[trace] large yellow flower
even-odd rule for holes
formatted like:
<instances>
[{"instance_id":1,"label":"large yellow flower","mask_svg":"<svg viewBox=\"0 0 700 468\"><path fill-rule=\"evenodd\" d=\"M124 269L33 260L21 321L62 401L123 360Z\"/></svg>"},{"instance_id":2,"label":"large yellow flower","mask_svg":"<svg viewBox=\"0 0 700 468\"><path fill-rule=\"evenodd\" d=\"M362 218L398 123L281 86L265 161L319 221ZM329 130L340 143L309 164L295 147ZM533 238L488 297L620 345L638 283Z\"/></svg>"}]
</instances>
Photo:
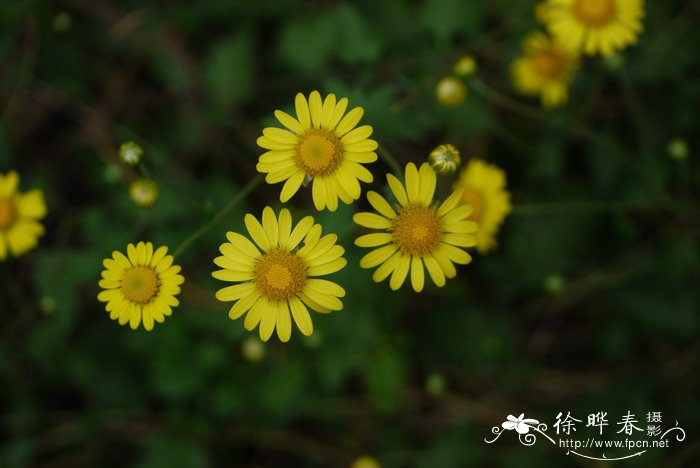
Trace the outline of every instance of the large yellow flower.
<instances>
[{"instance_id":1,"label":"large yellow flower","mask_svg":"<svg viewBox=\"0 0 700 468\"><path fill-rule=\"evenodd\" d=\"M31 190L25 193L18 192L19 176L17 172L12 171L4 175L0 173L0 261L6 260L8 249L15 256L21 255L31 250L37 245L39 237L44 234L44 226L38 222L46 216L46 207L42 191L38 189Z\"/></svg>"},{"instance_id":2,"label":"large yellow flower","mask_svg":"<svg viewBox=\"0 0 700 468\"><path fill-rule=\"evenodd\" d=\"M427 163L422 164L419 171L413 163L409 163L405 170L405 186L393 175L387 174L388 183L398 203L392 207L385 198L373 191L367 193L368 200L378 213L356 213L353 218L356 223L367 228L377 229L382 231L357 237L355 244L361 247L379 247L364 256L359 263L362 268L377 268L373 275L373 280L379 283L391 275L390 286L394 291L400 288L410 271L411 283L415 291L420 292L424 286L424 265L435 284L440 287L445 285L447 279L457 275L453 263L468 264L472 257L462 248L476 246L476 223L466 220L473 207L461 204L462 192L458 189L441 204L435 203L433 199L436 183L436 174Z\"/></svg>"},{"instance_id":3,"label":"large yellow flower","mask_svg":"<svg viewBox=\"0 0 700 468\"><path fill-rule=\"evenodd\" d=\"M322 227L308 215L292 228L292 219L289 210L282 208L278 218L270 207L264 207L261 224L252 214L247 214L244 219L248 231L255 244L246 237L236 232L227 232L228 243L221 244L220 250L223 255L214 260L215 264L223 269L214 272L213 276L220 280L237 283L220 289L215 297L222 302L236 301L229 311L229 317L234 320L247 313L244 323L246 330L252 330L259 324L260 339L267 342L275 328L280 341L287 342L290 338L292 329L290 315L303 335L310 336L313 332L313 324L307 308L322 313L341 310L343 305L339 298L345 295L344 289L335 283L318 277L337 272L346 265L343 246L336 245L337 237L334 233L321 237Z\"/></svg>"},{"instance_id":4,"label":"large yellow flower","mask_svg":"<svg viewBox=\"0 0 700 468\"><path fill-rule=\"evenodd\" d=\"M472 159L462 171L454 189L463 189L463 202L475 207L469 216L470 220L474 221L478 224L477 241L477 250L483 254L496 247L496 236L501 225L506 216L511 211L510 194L506 189L506 179L504 171L494 165L488 164L481 160Z\"/></svg>"},{"instance_id":5,"label":"large yellow flower","mask_svg":"<svg viewBox=\"0 0 700 468\"><path fill-rule=\"evenodd\" d=\"M573 76L579 65L578 53L570 49L567 49L540 32L533 32L524 39L523 44L524 55L516 59L513 63L511 71L516 89L527 95L539 95L543 106L549 108L557 106L566 102L568 98L568 89Z\"/></svg>"},{"instance_id":6,"label":"large yellow flower","mask_svg":"<svg viewBox=\"0 0 700 468\"><path fill-rule=\"evenodd\" d=\"M319 93L315 91L310 94L308 101L302 93L297 94L295 102L297 119L278 109L274 114L286 129L271 127L265 128L257 141L259 146L269 151L260 156L257 171L267 174L266 181L272 184L286 181L280 194L280 200L285 203L295 194L304 182L312 179L312 196L316 209L323 210L326 206L331 212L337 209L339 199L348 204L360 197L361 191L359 181L372 182L373 176L362 164L371 163L377 160L375 151L378 146L376 142L368 138L372 133L372 126L365 125L355 128L365 111L359 106L345 114L349 102L345 97L336 102L335 94L328 95L323 102Z\"/></svg>"},{"instance_id":7,"label":"large yellow flower","mask_svg":"<svg viewBox=\"0 0 700 468\"><path fill-rule=\"evenodd\" d=\"M580 50L589 55L600 53L605 56L610 56L614 51L622 49L631 44L636 43L638 34L643 30L644 4L643 0L547 0L546 9L541 16L556 39L566 46Z\"/></svg>"},{"instance_id":8,"label":"large yellow flower","mask_svg":"<svg viewBox=\"0 0 700 468\"><path fill-rule=\"evenodd\" d=\"M184 277L178 274L182 268L173 264L173 256L167 254L167 247L163 246L154 251L152 243L139 242L136 246L128 243L126 256L117 250L113 252L112 257L103 260L104 270L98 285L105 290L98 294L98 300L104 302L112 320L118 320L120 325L124 325L128 322L131 328L136 330L141 322L146 330L152 330L155 322L163 323L165 317L172 314L172 308L180 304L175 296L180 293L180 286L184 281Z\"/></svg>"}]
</instances>

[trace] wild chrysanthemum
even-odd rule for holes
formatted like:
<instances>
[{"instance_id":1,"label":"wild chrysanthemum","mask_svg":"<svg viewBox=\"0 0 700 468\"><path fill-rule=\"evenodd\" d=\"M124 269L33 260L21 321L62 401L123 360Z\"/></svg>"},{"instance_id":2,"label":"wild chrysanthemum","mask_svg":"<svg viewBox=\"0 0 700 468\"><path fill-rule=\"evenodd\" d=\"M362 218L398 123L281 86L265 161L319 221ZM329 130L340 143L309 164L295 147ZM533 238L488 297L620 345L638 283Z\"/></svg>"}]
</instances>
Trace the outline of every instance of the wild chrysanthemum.
<instances>
[{"instance_id":1,"label":"wild chrysanthemum","mask_svg":"<svg viewBox=\"0 0 700 468\"><path fill-rule=\"evenodd\" d=\"M644 4L643 0L548 0L546 4L546 11L542 13L542 17L552 35L565 46L580 50L589 55L600 53L605 56L609 56L616 50L620 50L631 44L636 43L638 34L643 30Z\"/></svg>"},{"instance_id":2,"label":"wild chrysanthemum","mask_svg":"<svg viewBox=\"0 0 700 468\"><path fill-rule=\"evenodd\" d=\"M514 61L512 67L512 74L515 86L517 90L527 95L539 95L543 106L549 108L557 106L566 102L568 98L568 89L574 74L579 65L578 53L563 47L540 32L533 32L525 38L522 46L525 54Z\"/></svg>"},{"instance_id":3,"label":"wild chrysanthemum","mask_svg":"<svg viewBox=\"0 0 700 468\"><path fill-rule=\"evenodd\" d=\"M12 171L4 175L0 173L0 261L6 259L8 250L15 256L21 255L32 249L37 245L39 237L44 234L44 227L39 221L46 216L46 208L42 190L35 189L25 193L18 192L19 178L18 172Z\"/></svg>"},{"instance_id":4,"label":"wild chrysanthemum","mask_svg":"<svg viewBox=\"0 0 700 468\"><path fill-rule=\"evenodd\" d=\"M128 243L126 256L117 250L113 252L112 257L103 260L104 270L98 285L105 290L98 294L98 300L104 302L112 320L118 320L120 325L124 325L128 322L131 328L136 330L141 322L147 331L153 330L154 322L162 323L165 317L172 314L172 308L180 305L176 297L180 292L180 286L184 281L184 277L178 274L182 268L173 264L173 256L167 254L167 247L163 246L154 251L152 243L139 242L136 246Z\"/></svg>"},{"instance_id":5,"label":"wild chrysanthemum","mask_svg":"<svg viewBox=\"0 0 700 468\"><path fill-rule=\"evenodd\" d=\"M271 127L265 128L257 141L259 146L269 151L260 156L257 171L267 174L266 181L271 184L286 181L280 194L280 200L285 203L296 193L305 180L312 179L312 197L316 209L323 210L326 206L331 212L337 209L339 197L347 205L361 196L360 181L368 183L373 181L372 175L362 164L371 163L377 160L376 149L378 144L369 138L373 131L370 125L357 126L364 112L361 107L355 107L346 114L349 99L343 98L336 102L335 94L330 94L322 101L319 92L315 91L310 94L308 101L302 93L297 94L295 101L296 118L280 110L275 111L275 116L286 129Z\"/></svg>"},{"instance_id":6,"label":"wild chrysanthemum","mask_svg":"<svg viewBox=\"0 0 700 468\"><path fill-rule=\"evenodd\" d=\"M270 207L265 207L262 216L262 224L250 213L244 218L248 233L255 243L237 232L227 232L228 243L221 244L220 250L223 255L213 261L222 269L212 273L215 278L225 281L238 283L221 289L216 293L216 298L223 302L235 301L229 312L229 317L234 320L247 313L244 323L246 329L251 330L259 325L260 338L267 342L275 328L280 341L287 342L290 338L292 329L290 315L303 335L310 336L313 332L313 324L307 308L322 313L341 310L343 305L339 298L345 295L344 289L335 283L318 277L337 272L346 265L343 246L336 245L337 236L331 233L321 237L322 227L308 215L293 227L290 211L282 208L278 218Z\"/></svg>"},{"instance_id":7,"label":"wild chrysanthemum","mask_svg":"<svg viewBox=\"0 0 700 468\"><path fill-rule=\"evenodd\" d=\"M488 164L481 160L472 159L461 173L458 181L455 185L455 189L463 190L463 202L474 207L468 219L474 221L478 224L477 241L477 250L483 254L496 247L496 236L501 225L507 214L511 211L510 194L506 189L506 179L504 171L494 165Z\"/></svg>"},{"instance_id":8,"label":"wild chrysanthemum","mask_svg":"<svg viewBox=\"0 0 700 468\"><path fill-rule=\"evenodd\" d=\"M391 275L390 286L394 291L401 287L410 270L411 283L415 291L420 292L424 286L424 265L435 284L440 287L446 283L446 279L457 275L453 263L468 264L472 257L462 248L476 246L476 223L466 220L473 207L461 204L462 194L461 190L456 191L441 204L435 203L433 199L436 183L436 174L427 163L422 164L419 171L413 163L409 163L405 170L405 188L398 179L391 174L387 174L388 183L399 205L392 206L378 193L371 191L367 194L368 200L378 213L356 213L353 218L356 224L381 231L356 238L355 244L361 247L379 247L363 257L359 265L364 268L378 267L373 276L374 281L379 282Z\"/></svg>"}]
</instances>

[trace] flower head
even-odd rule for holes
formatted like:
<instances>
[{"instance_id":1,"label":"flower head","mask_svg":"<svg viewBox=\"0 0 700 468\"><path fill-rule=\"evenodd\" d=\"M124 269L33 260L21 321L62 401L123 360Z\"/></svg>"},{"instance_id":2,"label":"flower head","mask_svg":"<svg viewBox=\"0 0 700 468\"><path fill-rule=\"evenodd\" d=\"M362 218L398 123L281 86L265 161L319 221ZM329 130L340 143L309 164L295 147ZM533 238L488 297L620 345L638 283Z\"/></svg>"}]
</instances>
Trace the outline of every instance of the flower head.
<instances>
[{"instance_id":1,"label":"flower head","mask_svg":"<svg viewBox=\"0 0 700 468\"><path fill-rule=\"evenodd\" d=\"M138 179L131 183L129 189L129 193L133 202L137 205L145 208L150 207L158 200L159 193L157 183L150 179Z\"/></svg>"},{"instance_id":2,"label":"flower head","mask_svg":"<svg viewBox=\"0 0 700 468\"><path fill-rule=\"evenodd\" d=\"M5 260L7 256L8 250L15 256L19 256L31 250L37 245L39 237L44 234L44 227L39 221L46 216L46 208L42 190L36 189L23 193L18 191L19 181L18 172L12 171L6 174L0 174L0 261Z\"/></svg>"},{"instance_id":3,"label":"flower head","mask_svg":"<svg viewBox=\"0 0 700 468\"><path fill-rule=\"evenodd\" d=\"M461 173L454 188L463 190L462 202L474 208L468 218L478 224L477 241L477 250L481 253L485 253L492 249L496 246L496 236L501 224L511 209L510 194L506 189L506 179L504 171L494 165L488 164L481 160L472 159Z\"/></svg>"},{"instance_id":4,"label":"flower head","mask_svg":"<svg viewBox=\"0 0 700 468\"><path fill-rule=\"evenodd\" d=\"M335 94L330 94L322 101L319 93L315 91L310 94L308 101L302 93L297 94L295 101L296 118L280 110L275 111L275 115L285 129L274 127L265 128L257 141L259 146L269 151L260 156L257 171L267 174L266 181L272 184L285 182L280 194L280 201L287 202L307 179L312 179L312 196L316 209L321 210L327 207L331 211L336 211L339 199L348 205L361 196L360 181L368 183L374 179L371 174L362 164L375 162L377 143L369 138L373 131L370 125L357 126L364 112L361 107L354 108L346 114L349 99L343 98L337 101Z\"/></svg>"},{"instance_id":5,"label":"flower head","mask_svg":"<svg viewBox=\"0 0 700 468\"><path fill-rule=\"evenodd\" d=\"M427 163L422 164L419 171L413 163L409 163L405 170L405 186L393 175L387 173L387 180L399 205L392 206L378 193L371 191L367 194L368 200L378 213L356 213L353 218L355 223L368 228L377 229L381 232L364 235L357 238L355 244L361 247L379 247L364 256L359 263L362 268L377 268L373 275L373 280L379 283L391 275L390 286L393 290L400 288L410 271L411 283L416 292L422 291L424 284L424 265L435 284L440 287L457 274L453 263L466 264L471 261L471 256L461 248L476 246L476 223L466 220L472 208L461 204L462 193L458 189L441 204L435 203L433 198L436 184L436 174Z\"/></svg>"},{"instance_id":6,"label":"flower head","mask_svg":"<svg viewBox=\"0 0 700 468\"><path fill-rule=\"evenodd\" d=\"M549 108L564 104L568 99L568 89L574 74L579 66L578 53L564 47L541 32L537 31L527 36L523 42L524 54L513 62L511 71L516 89L527 95L539 95L543 106Z\"/></svg>"},{"instance_id":7,"label":"flower head","mask_svg":"<svg viewBox=\"0 0 700 468\"><path fill-rule=\"evenodd\" d=\"M247 313L243 326L249 331L260 325L259 333L262 340L267 342L275 328L281 341L287 342L291 335L290 313L301 333L307 336L313 334L313 325L307 308L323 313L341 310L343 305L339 298L345 295L344 289L335 283L318 277L337 272L346 265L343 247L336 245L337 237L334 233L322 236L322 228L308 215L293 227L290 211L283 208L277 217L271 207L266 207L263 211L261 224L253 215L247 214L244 219L248 232L254 243L244 236L235 232L227 232L228 243L220 245L222 255L213 261L221 269L212 273L215 278L236 284L222 288L216 294L216 298L223 302L235 302L228 313L232 321Z\"/></svg>"},{"instance_id":8,"label":"flower head","mask_svg":"<svg viewBox=\"0 0 700 468\"><path fill-rule=\"evenodd\" d=\"M461 163L461 158L459 150L451 144L444 144L438 146L431 151L429 155L428 161L432 169L439 175L448 175L454 173Z\"/></svg>"},{"instance_id":9,"label":"flower head","mask_svg":"<svg viewBox=\"0 0 700 468\"><path fill-rule=\"evenodd\" d=\"M620 50L629 45L637 42L637 35L643 30L644 4L643 0L547 0L546 9L541 15L551 34L566 47L580 50L589 55L600 53L605 56L609 56L616 50Z\"/></svg>"},{"instance_id":10,"label":"flower head","mask_svg":"<svg viewBox=\"0 0 700 468\"><path fill-rule=\"evenodd\" d=\"M454 108L459 106L465 101L467 94L467 89L464 83L459 78L452 76L448 76L441 79L437 84L435 90L437 100L440 105L447 108Z\"/></svg>"},{"instance_id":11,"label":"flower head","mask_svg":"<svg viewBox=\"0 0 700 468\"><path fill-rule=\"evenodd\" d=\"M470 54L466 54L458 59L453 68L454 73L458 76L465 77L474 74L478 68L476 60L474 56Z\"/></svg>"},{"instance_id":12,"label":"flower head","mask_svg":"<svg viewBox=\"0 0 700 468\"><path fill-rule=\"evenodd\" d=\"M140 242L136 245L128 243L126 255L118 251L113 252L112 257L103 261L104 269L99 285L104 290L98 294L98 300L104 302L112 320L117 320L121 326L127 323L135 330L141 322L147 331L153 330L154 322L162 323L165 317L172 314L172 307L179 306L179 301L174 297L180 293L180 286L184 281L184 277L179 274L181 267L173 264L173 256L167 254L167 247L163 246L154 251L152 243Z\"/></svg>"},{"instance_id":13,"label":"flower head","mask_svg":"<svg viewBox=\"0 0 700 468\"><path fill-rule=\"evenodd\" d=\"M130 165L137 166L141 162L143 154L143 150L141 146L137 143L133 141L128 141L121 144L119 150L119 156L123 163Z\"/></svg>"}]
</instances>

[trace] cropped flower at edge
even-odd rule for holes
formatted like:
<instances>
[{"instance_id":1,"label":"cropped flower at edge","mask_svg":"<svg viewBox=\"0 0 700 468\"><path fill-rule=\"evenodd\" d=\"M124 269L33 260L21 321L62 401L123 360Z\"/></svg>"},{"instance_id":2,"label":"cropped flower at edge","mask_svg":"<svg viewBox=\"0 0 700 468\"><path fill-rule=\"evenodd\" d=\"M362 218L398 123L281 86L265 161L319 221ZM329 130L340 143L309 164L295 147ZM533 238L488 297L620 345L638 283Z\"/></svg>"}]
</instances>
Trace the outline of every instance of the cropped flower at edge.
<instances>
[{"instance_id":1,"label":"cropped flower at edge","mask_svg":"<svg viewBox=\"0 0 700 468\"><path fill-rule=\"evenodd\" d=\"M541 7L540 17L547 25L549 31L556 39L566 47L579 50L588 55L599 53L606 57L611 55L614 51L623 49L629 45L636 43L638 34L643 30L644 0L548 0L545 6Z\"/></svg>"},{"instance_id":2,"label":"cropped flower at edge","mask_svg":"<svg viewBox=\"0 0 700 468\"><path fill-rule=\"evenodd\" d=\"M280 193L280 200L285 203L296 193L305 181L312 179L312 198L317 211L327 207L330 211L336 211L339 199L348 205L361 196L360 181L368 183L373 181L372 175L363 165L377 160L377 143L369 138L373 131L370 125L357 126L364 112L361 107L355 107L346 114L349 99L343 98L337 101L335 94L330 94L322 101L318 91L313 91L307 100L303 94L298 93L295 100L296 118L280 110L275 111L275 116L286 129L271 127L265 128L257 141L259 146L269 151L260 156L257 171L267 174L266 181L271 184L285 182Z\"/></svg>"},{"instance_id":3,"label":"cropped flower at edge","mask_svg":"<svg viewBox=\"0 0 700 468\"><path fill-rule=\"evenodd\" d=\"M11 171L4 175L0 173L0 261L6 260L8 250L15 256L20 256L36 247L38 240L44 233L44 227L39 221L45 217L47 211L42 190L36 189L23 193L18 191L19 181L19 176L17 172Z\"/></svg>"},{"instance_id":4,"label":"cropped flower at edge","mask_svg":"<svg viewBox=\"0 0 700 468\"><path fill-rule=\"evenodd\" d=\"M424 266L436 286L443 287L447 279L457 275L453 263L468 264L472 258L463 248L476 246L477 224L467 219L473 207L461 204L462 196L461 190L454 192L441 204L436 204L433 199L437 176L427 163L422 164L419 171L413 163L409 163L405 170L405 186L393 175L387 173L387 181L399 205L392 206L378 193L369 191L366 198L378 213L356 213L352 219L359 225L381 231L357 237L355 244L361 247L377 248L365 255L359 263L362 268L377 268L373 275L374 282L381 282L391 275L390 288L396 290L400 288L410 271L411 283L414 290L419 293L424 288Z\"/></svg>"},{"instance_id":5,"label":"cropped flower at edge","mask_svg":"<svg viewBox=\"0 0 700 468\"><path fill-rule=\"evenodd\" d=\"M283 208L277 217L271 207L264 207L261 224L252 214L247 214L244 219L248 232L254 243L240 233L227 232L228 242L221 245L220 250L223 255L216 258L213 262L222 269L212 273L215 278L236 284L222 288L216 294L216 298L223 302L235 301L228 314L233 321L246 314L243 326L250 331L259 325L260 338L267 342L276 328L280 341L287 342L290 338L292 329L291 317L303 335L310 336L313 332L313 324L307 308L322 313L341 310L343 305L339 298L345 297L345 290L335 283L318 277L334 273L345 267L344 248L336 243L338 237L334 234L328 234L322 237L322 226L314 223L312 216L307 216L293 226L290 211Z\"/></svg>"},{"instance_id":6,"label":"cropped flower at edge","mask_svg":"<svg viewBox=\"0 0 700 468\"><path fill-rule=\"evenodd\" d=\"M152 243L139 242L136 246L128 243L126 256L118 251L114 251L111 258L104 259L103 265L106 269L102 273L102 278L98 285L105 290L98 294L98 300L104 302L112 320L117 320L121 326L127 323L135 330L141 322L147 331L153 330L154 322L163 323L165 316L172 315L172 307L178 306L179 302L175 296L180 293L180 286L184 281L184 277L179 274L181 267L173 264L173 256L167 254L167 247L163 246L154 251Z\"/></svg>"},{"instance_id":7,"label":"cropped flower at edge","mask_svg":"<svg viewBox=\"0 0 700 468\"><path fill-rule=\"evenodd\" d=\"M539 94L543 107L550 108L566 103L568 99L568 90L574 74L579 66L579 57L577 52L565 48L539 31L535 31L527 36L523 41L522 47L524 54L513 62L511 71L515 87L521 93L534 96Z\"/></svg>"},{"instance_id":8,"label":"cropped flower at edge","mask_svg":"<svg viewBox=\"0 0 700 468\"><path fill-rule=\"evenodd\" d=\"M468 219L474 221L478 224L477 241L476 248L482 255L496 247L496 237L501 224L507 215L511 211L510 194L506 189L506 179L504 171L496 166L477 159L472 159L462 171L454 188L463 190L463 202L474 207Z\"/></svg>"}]
</instances>

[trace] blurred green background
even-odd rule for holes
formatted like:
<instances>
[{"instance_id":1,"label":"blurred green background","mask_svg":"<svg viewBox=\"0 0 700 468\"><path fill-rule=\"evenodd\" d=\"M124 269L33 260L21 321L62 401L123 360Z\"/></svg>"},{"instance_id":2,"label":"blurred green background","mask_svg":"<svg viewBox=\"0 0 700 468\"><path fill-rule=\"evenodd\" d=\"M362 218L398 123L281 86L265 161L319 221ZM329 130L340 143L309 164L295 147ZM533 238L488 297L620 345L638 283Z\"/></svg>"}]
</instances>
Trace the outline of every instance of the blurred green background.
<instances>
[{"instance_id":1,"label":"blurred green background","mask_svg":"<svg viewBox=\"0 0 700 468\"><path fill-rule=\"evenodd\" d=\"M539 111L537 100L518 97L511 86L509 68L524 35L537 27L529 0L231 1L1 0L0 17L0 172L19 170L22 189L43 188L48 203L47 234L32 253L0 264L0 467L81 467L348 466L360 455L369 454L384 466L450 467L609 466L570 455L542 440L527 448L510 432L491 445L483 441L510 414L535 418L551 426L559 410L583 420L591 412L608 411L612 427L629 409L641 420L648 411L663 411L665 428L679 421L688 438L615 466L697 466L700 462L700 301L697 139L700 103L700 1L646 1L645 33L613 63L587 57L572 86L569 106L550 112ZM254 176L259 149L254 143L278 107L290 111L296 92L332 92L364 107L375 138L403 162L423 162L434 145L452 142L466 158L483 157L505 169L515 209L503 226L496 252L476 258L442 289L392 292L359 267L352 213L367 207L364 200L333 213L315 213L307 189L290 202L295 219L310 213L346 247L349 266L333 277L348 290L341 313L314 316L315 332L308 340L295 331L288 345L271 340L257 356L256 341L212 294L221 285L209 276L226 230L241 230L244 212L259 214L266 203L279 209L279 186L261 185L233 215L179 257L186 279L179 309L151 333L116 325L96 300L102 259L131 242L146 240L174 247L206 221ZM150 209L139 208L129 199L128 185L140 175L118 161L117 148L126 139L140 142L161 199ZM480 70L465 81L470 92L464 105L448 110L437 105L433 86L465 52L476 56ZM690 154L682 161L669 157L666 146L673 137L687 140ZM372 165L375 190L382 190L386 166L380 161ZM494 90L518 103L514 108L493 96ZM449 191L455 176L440 179L442 193Z\"/></svg>"}]
</instances>

